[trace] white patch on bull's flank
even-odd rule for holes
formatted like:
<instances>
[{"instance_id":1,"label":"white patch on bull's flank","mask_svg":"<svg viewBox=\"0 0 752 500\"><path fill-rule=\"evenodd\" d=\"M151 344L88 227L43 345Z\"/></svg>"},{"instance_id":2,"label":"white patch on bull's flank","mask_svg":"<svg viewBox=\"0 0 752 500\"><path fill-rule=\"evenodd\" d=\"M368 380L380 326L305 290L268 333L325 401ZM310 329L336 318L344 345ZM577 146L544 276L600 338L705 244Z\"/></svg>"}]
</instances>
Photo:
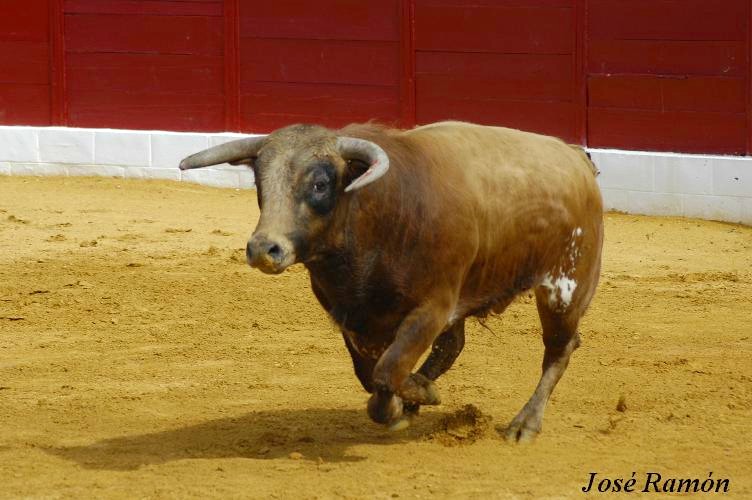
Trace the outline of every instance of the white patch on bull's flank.
<instances>
[{"instance_id":1,"label":"white patch on bull's flank","mask_svg":"<svg viewBox=\"0 0 752 500\"><path fill-rule=\"evenodd\" d=\"M566 247L562 256L562 260L556 271L550 272L545 274L540 285L547 289L549 306L556 311L564 311L571 305L575 291L578 285L576 281L573 277L581 254L580 244L583 231L582 227L575 227L566 241Z\"/></svg>"},{"instance_id":2,"label":"white patch on bull's flank","mask_svg":"<svg viewBox=\"0 0 752 500\"><path fill-rule=\"evenodd\" d=\"M573 230L566 249L567 250L571 268L569 272L574 272L576 265L581 253L578 239L582 236L583 232L582 227L578 227Z\"/></svg>"},{"instance_id":3,"label":"white patch on bull's flank","mask_svg":"<svg viewBox=\"0 0 752 500\"><path fill-rule=\"evenodd\" d=\"M549 305L556 310L566 310L571 303L574 292L577 286L577 282L573 279L565 275L561 275L554 279L548 272L544 277L541 285L547 289L549 294Z\"/></svg>"}]
</instances>

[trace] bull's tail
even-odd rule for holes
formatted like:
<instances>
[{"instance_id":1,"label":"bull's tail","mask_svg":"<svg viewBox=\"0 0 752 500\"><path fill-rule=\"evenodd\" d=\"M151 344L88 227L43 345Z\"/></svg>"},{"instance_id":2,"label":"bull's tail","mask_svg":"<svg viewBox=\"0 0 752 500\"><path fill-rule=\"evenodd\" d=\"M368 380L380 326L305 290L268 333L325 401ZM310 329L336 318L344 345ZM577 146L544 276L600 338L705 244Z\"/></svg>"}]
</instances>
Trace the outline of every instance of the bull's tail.
<instances>
[{"instance_id":1,"label":"bull's tail","mask_svg":"<svg viewBox=\"0 0 752 500\"><path fill-rule=\"evenodd\" d=\"M582 147L578 145L574 145L570 144L569 146L578 153L578 154L589 166L595 177L599 176L600 172L592 160L590 153L588 152Z\"/></svg>"}]
</instances>

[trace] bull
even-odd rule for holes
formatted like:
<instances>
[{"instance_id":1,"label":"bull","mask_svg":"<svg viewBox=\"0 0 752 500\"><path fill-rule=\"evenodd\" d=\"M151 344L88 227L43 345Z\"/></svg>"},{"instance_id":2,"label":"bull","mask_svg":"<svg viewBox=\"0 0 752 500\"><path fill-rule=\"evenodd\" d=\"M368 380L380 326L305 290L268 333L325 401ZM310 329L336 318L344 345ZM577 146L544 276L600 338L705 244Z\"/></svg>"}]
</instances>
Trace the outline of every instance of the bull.
<instances>
[{"instance_id":1,"label":"bull","mask_svg":"<svg viewBox=\"0 0 752 500\"><path fill-rule=\"evenodd\" d=\"M307 267L314 296L341 330L358 379L370 396L366 410L373 421L398 429L406 426L421 406L441 402L434 382L451 367L465 345L465 319L501 313L522 292L534 290L545 349L540 380L529 400L505 429L505 438L514 441L528 441L539 433L546 404L580 342L578 325L594 294L599 279L603 231L602 199L595 178L597 171L583 150L555 138L512 129L457 122L441 122L404 131L371 124L353 124L337 131L314 125L293 125L264 136L245 138L204 150L181 161L181 170L225 163L250 165L255 175L260 218L246 248L248 264L266 273L280 273L297 262ZM430 349L424 363L413 373L418 360Z\"/></svg>"}]
</instances>

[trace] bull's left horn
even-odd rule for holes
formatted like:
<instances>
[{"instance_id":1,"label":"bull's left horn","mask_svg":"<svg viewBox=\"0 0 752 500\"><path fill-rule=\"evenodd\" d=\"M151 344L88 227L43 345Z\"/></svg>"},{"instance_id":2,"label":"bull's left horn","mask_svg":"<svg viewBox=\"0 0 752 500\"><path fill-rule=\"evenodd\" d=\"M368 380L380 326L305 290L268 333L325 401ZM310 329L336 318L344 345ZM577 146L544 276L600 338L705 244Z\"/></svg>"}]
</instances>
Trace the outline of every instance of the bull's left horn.
<instances>
[{"instance_id":1,"label":"bull's left horn","mask_svg":"<svg viewBox=\"0 0 752 500\"><path fill-rule=\"evenodd\" d=\"M373 182L385 174L389 167L389 159L385 151L378 145L370 141L362 139L347 137L337 137L337 149L344 158L353 157L364 160L368 163L369 167L366 172L355 179L345 188L345 192L359 189Z\"/></svg>"},{"instance_id":2,"label":"bull's left horn","mask_svg":"<svg viewBox=\"0 0 752 500\"><path fill-rule=\"evenodd\" d=\"M184 170L198 168L225 163L230 163L248 159L256 155L262 143L266 136L256 136L232 141L212 147L187 157L180 162L179 169Z\"/></svg>"}]
</instances>

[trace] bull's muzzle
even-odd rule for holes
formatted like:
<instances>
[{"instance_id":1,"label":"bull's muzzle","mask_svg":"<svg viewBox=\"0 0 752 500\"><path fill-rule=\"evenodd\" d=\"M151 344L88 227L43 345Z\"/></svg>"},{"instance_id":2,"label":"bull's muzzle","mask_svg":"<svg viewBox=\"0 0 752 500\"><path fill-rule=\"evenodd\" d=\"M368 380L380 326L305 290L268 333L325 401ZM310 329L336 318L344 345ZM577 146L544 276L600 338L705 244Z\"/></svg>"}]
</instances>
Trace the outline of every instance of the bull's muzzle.
<instances>
[{"instance_id":1,"label":"bull's muzzle","mask_svg":"<svg viewBox=\"0 0 752 500\"><path fill-rule=\"evenodd\" d=\"M283 272L288 266L294 263L295 255L291 243L285 239L271 238L262 234L256 234L249 241L246 248L246 253L247 261L250 266L258 269L265 273L276 274Z\"/></svg>"}]
</instances>

